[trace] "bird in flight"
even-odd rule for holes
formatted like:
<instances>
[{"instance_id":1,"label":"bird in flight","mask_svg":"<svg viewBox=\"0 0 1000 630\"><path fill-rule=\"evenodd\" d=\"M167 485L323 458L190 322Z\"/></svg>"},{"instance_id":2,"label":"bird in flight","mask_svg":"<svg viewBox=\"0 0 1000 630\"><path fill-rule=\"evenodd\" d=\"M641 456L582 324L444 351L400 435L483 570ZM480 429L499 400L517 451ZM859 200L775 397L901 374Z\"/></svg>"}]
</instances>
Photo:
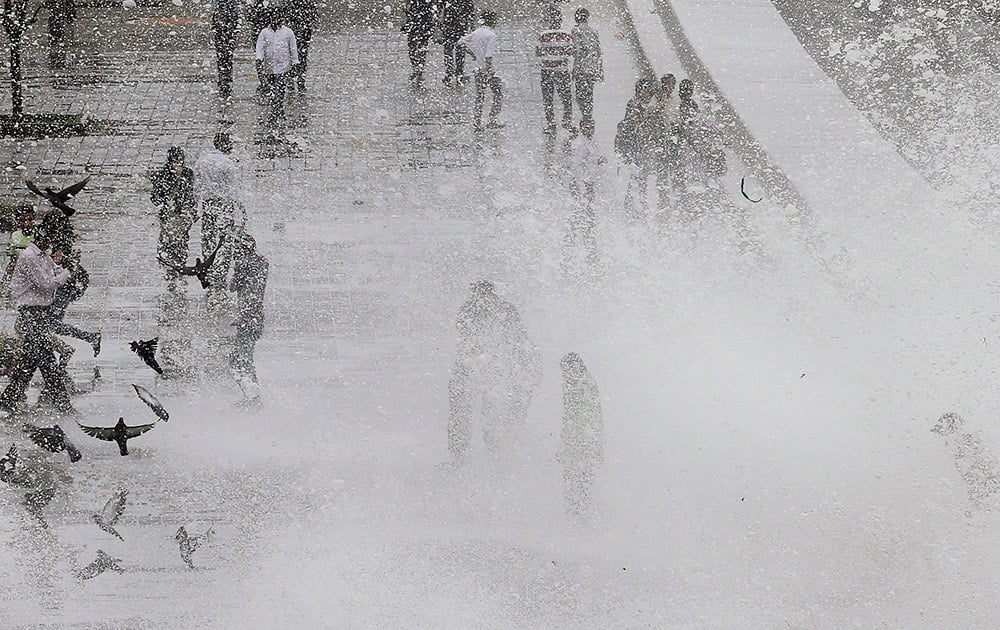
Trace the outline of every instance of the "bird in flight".
<instances>
[{"instance_id":1,"label":"bird in flight","mask_svg":"<svg viewBox=\"0 0 1000 630\"><path fill-rule=\"evenodd\" d=\"M102 530L111 534L124 541L122 537L114 527L123 513L125 508L128 491L124 486L120 486L106 503L102 510L98 513L92 515L92 519Z\"/></svg>"},{"instance_id":2,"label":"bird in flight","mask_svg":"<svg viewBox=\"0 0 1000 630\"><path fill-rule=\"evenodd\" d=\"M132 385L140 399L150 407L159 419L165 422L169 420L169 414L155 396L145 388L136 384Z\"/></svg>"},{"instance_id":3,"label":"bird in flight","mask_svg":"<svg viewBox=\"0 0 1000 630\"><path fill-rule=\"evenodd\" d=\"M24 431L34 443L48 451L55 453L66 451L69 455L71 462L78 462L82 457L80 451L67 439L65 434L59 425L54 425L50 427L40 427L27 423L22 426Z\"/></svg>"},{"instance_id":4,"label":"bird in flight","mask_svg":"<svg viewBox=\"0 0 1000 630\"><path fill-rule=\"evenodd\" d=\"M192 570L194 567L191 557L201 544L208 542L212 533L211 527L203 534L195 536L189 535L185 527L181 526L176 533L175 538L178 542L180 555L182 559Z\"/></svg>"},{"instance_id":5,"label":"bird in flight","mask_svg":"<svg viewBox=\"0 0 1000 630\"><path fill-rule=\"evenodd\" d=\"M156 359L155 354L158 343L158 337L144 341L140 340L130 342L130 349L135 353L150 367L158 374L162 375L163 371Z\"/></svg>"},{"instance_id":6,"label":"bird in flight","mask_svg":"<svg viewBox=\"0 0 1000 630\"><path fill-rule=\"evenodd\" d=\"M82 580L90 579L108 570L114 570L120 574L125 572L119 565L120 560L112 558L107 553L102 550L98 550L96 559L88 565L76 571L76 576Z\"/></svg>"},{"instance_id":7,"label":"bird in flight","mask_svg":"<svg viewBox=\"0 0 1000 630\"><path fill-rule=\"evenodd\" d=\"M94 427L78 424L83 431L90 436L101 440L117 442L122 456L128 456L127 440L140 436L140 435L154 428L156 423L134 426L129 426L125 424L124 420L121 416L115 427Z\"/></svg>"},{"instance_id":8,"label":"bird in flight","mask_svg":"<svg viewBox=\"0 0 1000 630\"><path fill-rule=\"evenodd\" d=\"M172 263L160 258L159 261L165 266L182 275L196 276L199 280L203 289L207 289L211 286L207 275L215 260L217 254L224 243L225 237L223 236L219 241L212 253L208 255L203 262L200 258L196 257L194 266L183 266Z\"/></svg>"},{"instance_id":9,"label":"bird in flight","mask_svg":"<svg viewBox=\"0 0 1000 630\"><path fill-rule=\"evenodd\" d=\"M71 216L77 211L65 203L70 200L83 190L89 181L89 176L83 180L58 191L54 191L49 187L41 189L31 180L25 179L25 183L29 190L35 194L46 199L55 207L61 210L68 216Z\"/></svg>"}]
</instances>

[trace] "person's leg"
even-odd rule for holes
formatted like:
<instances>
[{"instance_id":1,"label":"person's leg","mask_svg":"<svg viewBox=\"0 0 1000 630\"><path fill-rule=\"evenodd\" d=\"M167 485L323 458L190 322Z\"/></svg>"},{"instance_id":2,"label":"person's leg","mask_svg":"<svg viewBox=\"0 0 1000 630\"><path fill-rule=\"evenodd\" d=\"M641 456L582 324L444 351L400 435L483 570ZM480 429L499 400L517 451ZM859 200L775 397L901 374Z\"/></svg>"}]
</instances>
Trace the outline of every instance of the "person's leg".
<instances>
[{"instance_id":1,"label":"person's leg","mask_svg":"<svg viewBox=\"0 0 1000 630\"><path fill-rule=\"evenodd\" d=\"M296 66L295 73L297 80L297 89L300 91L306 91L305 77L308 66L308 62L312 33L311 27L305 27L302 31L301 37L297 40L299 45L298 50L300 63Z\"/></svg>"},{"instance_id":2,"label":"person's leg","mask_svg":"<svg viewBox=\"0 0 1000 630\"><path fill-rule=\"evenodd\" d=\"M585 74L578 74L575 81L576 98L581 114L581 120L593 120L593 93L595 81L593 76Z\"/></svg>"},{"instance_id":3,"label":"person's leg","mask_svg":"<svg viewBox=\"0 0 1000 630\"><path fill-rule=\"evenodd\" d=\"M482 116L488 85L488 78L484 71L477 70L475 74L475 93L474 116L474 126L477 130L482 128Z\"/></svg>"},{"instance_id":4,"label":"person's leg","mask_svg":"<svg viewBox=\"0 0 1000 630\"><path fill-rule=\"evenodd\" d=\"M541 93L547 132L553 132L555 129L555 119L553 99L555 87L555 80L554 73L542 69L541 76Z\"/></svg>"},{"instance_id":5,"label":"person's leg","mask_svg":"<svg viewBox=\"0 0 1000 630\"><path fill-rule=\"evenodd\" d=\"M493 99L491 106L489 117L490 117L490 124L497 124L502 109L503 97L503 84L500 78L495 76L490 79L490 87L492 91Z\"/></svg>"},{"instance_id":6,"label":"person's leg","mask_svg":"<svg viewBox=\"0 0 1000 630\"><path fill-rule=\"evenodd\" d=\"M79 295L73 287L67 283L57 289L52 303L49 308L50 324L53 334L71 337L93 344L97 338L97 332L87 332L76 326L64 321L65 313L70 303L78 299Z\"/></svg>"},{"instance_id":7,"label":"person's leg","mask_svg":"<svg viewBox=\"0 0 1000 630\"><path fill-rule=\"evenodd\" d=\"M457 79L462 80L464 76L465 68L465 61L466 49L463 45L455 43L454 62L455 63L454 70L455 70L454 74Z\"/></svg>"},{"instance_id":8,"label":"person's leg","mask_svg":"<svg viewBox=\"0 0 1000 630\"><path fill-rule=\"evenodd\" d=\"M569 72L558 72L555 77L555 87L559 94L562 105L562 115L563 127L567 129L573 129L573 124L572 97L571 78Z\"/></svg>"},{"instance_id":9,"label":"person's leg","mask_svg":"<svg viewBox=\"0 0 1000 630\"><path fill-rule=\"evenodd\" d=\"M456 52L457 48L457 41L449 37L443 43L443 47L445 66L444 82L447 84L457 78L456 66L457 64Z\"/></svg>"},{"instance_id":10,"label":"person's leg","mask_svg":"<svg viewBox=\"0 0 1000 630\"><path fill-rule=\"evenodd\" d=\"M15 330L21 337L20 350L17 355L16 366L12 372L7 386L0 394L0 405L9 410L14 410L20 407L24 401L27 388L40 360L39 347L33 342L37 336L35 332L36 326L30 321L31 317L25 309L19 309L18 315L15 325Z\"/></svg>"},{"instance_id":11,"label":"person's leg","mask_svg":"<svg viewBox=\"0 0 1000 630\"><path fill-rule=\"evenodd\" d=\"M472 397L470 377L466 367L459 362L455 363L448 387L449 399L448 436L448 448L454 460L462 462L470 445L470 429L472 417Z\"/></svg>"}]
</instances>

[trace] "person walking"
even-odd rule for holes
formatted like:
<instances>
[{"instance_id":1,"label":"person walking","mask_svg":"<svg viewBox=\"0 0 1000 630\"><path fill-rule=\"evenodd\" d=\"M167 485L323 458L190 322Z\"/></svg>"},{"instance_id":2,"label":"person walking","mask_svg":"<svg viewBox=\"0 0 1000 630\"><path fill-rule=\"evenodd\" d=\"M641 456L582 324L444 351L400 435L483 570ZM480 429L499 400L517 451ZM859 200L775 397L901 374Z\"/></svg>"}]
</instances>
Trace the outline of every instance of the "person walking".
<instances>
[{"instance_id":1,"label":"person walking","mask_svg":"<svg viewBox=\"0 0 1000 630\"><path fill-rule=\"evenodd\" d=\"M545 135L554 136L556 131L554 104L554 94L558 92L562 105L562 113L563 127L570 132L575 132L573 121L571 75L570 66L574 53L573 36L562 28L562 15L558 9L554 8L549 13L549 28L542 31L539 35L536 47L536 56L539 60L541 73L541 90L546 124Z\"/></svg>"},{"instance_id":2,"label":"person walking","mask_svg":"<svg viewBox=\"0 0 1000 630\"><path fill-rule=\"evenodd\" d=\"M573 43L573 53L574 57L572 73L577 103L581 113L581 120L593 120L593 109L594 89L595 83L604 81L603 59L599 35L589 24L590 13L588 9L580 7L574 14L575 24L571 32Z\"/></svg>"},{"instance_id":3,"label":"person walking","mask_svg":"<svg viewBox=\"0 0 1000 630\"><path fill-rule=\"evenodd\" d=\"M407 33L407 45L411 69L410 82L415 87L420 87L423 81L429 42L437 21L437 0L406 0L404 6L404 20L401 28L403 32Z\"/></svg>"},{"instance_id":4,"label":"person walking","mask_svg":"<svg viewBox=\"0 0 1000 630\"><path fill-rule=\"evenodd\" d=\"M236 45L236 37L239 24L239 18L240 4L239 0L212 0L212 11L211 26L213 34L217 65L217 85L220 97L227 99L231 97L234 65L234 53Z\"/></svg>"},{"instance_id":5,"label":"person walking","mask_svg":"<svg viewBox=\"0 0 1000 630\"><path fill-rule=\"evenodd\" d=\"M63 254L58 251L50 257L46 252L51 243L51 236L42 225L35 230L34 240L19 255L11 281L12 297L18 311L16 326L23 334L23 344L20 358L7 386L0 395L0 410L12 415L22 408L26 397L26 390L36 370L41 371L51 402L57 411L65 413L73 412L63 373L59 368L52 346L50 308L57 288L69 281L70 271L59 267Z\"/></svg>"},{"instance_id":6,"label":"person walking","mask_svg":"<svg viewBox=\"0 0 1000 630\"><path fill-rule=\"evenodd\" d=\"M228 288L237 295L237 318L233 325L237 328L229 360L231 370L250 400L256 397L257 376L254 361L255 345L262 335L264 320L264 299L269 268L268 260L257 251L255 238L243 231L236 242L234 248L233 276Z\"/></svg>"},{"instance_id":7,"label":"person walking","mask_svg":"<svg viewBox=\"0 0 1000 630\"><path fill-rule=\"evenodd\" d=\"M177 279L178 275L174 268L185 265L188 257L190 229L196 219L196 200L194 192L194 172L185 165L185 154L181 148L174 146L168 150L166 163L151 176L153 187L150 200L157 206L160 229L157 256L161 264L166 267L165 278L169 281Z\"/></svg>"},{"instance_id":8,"label":"person walking","mask_svg":"<svg viewBox=\"0 0 1000 630\"><path fill-rule=\"evenodd\" d=\"M306 74L308 63L308 58L314 26L317 16L316 0L287 0L283 7L287 12L288 25L294 34L298 50L299 64L295 66L293 71L297 92L304 92L306 88Z\"/></svg>"},{"instance_id":9,"label":"person walking","mask_svg":"<svg viewBox=\"0 0 1000 630\"><path fill-rule=\"evenodd\" d=\"M269 111L265 117L265 128L273 134L277 130L280 120L284 118L285 92L289 77L295 67L300 63L296 37L292 30L284 24L284 17L281 10L273 7L269 12L267 24L260 32L257 39L255 57L259 76Z\"/></svg>"},{"instance_id":10,"label":"person walking","mask_svg":"<svg viewBox=\"0 0 1000 630\"><path fill-rule=\"evenodd\" d=\"M460 39L473 28L475 17L475 12L473 0L443 0L441 16L441 25L445 63L445 75L443 81L447 86L457 86L466 83L469 78L464 74L465 56L465 51L459 44Z\"/></svg>"},{"instance_id":11,"label":"person walking","mask_svg":"<svg viewBox=\"0 0 1000 630\"><path fill-rule=\"evenodd\" d=\"M495 73L495 56L498 49L498 36L495 30L497 23L497 14L491 11L482 13L480 26L472 32L460 38L459 43L469 49L475 58L475 86L474 131L483 132L482 116L487 90L491 90L493 98L486 127L490 129L501 129L504 125L498 121L502 108L503 96L502 80Z\"/></svg>"},{"instance_id":12,"label":"person walking","mask_svg":"<svg viewBox=\"0 0 1000 630\"><path fill-rule=\"evenodd\" d=\"M604 423L598 387L581 358L573 351L561 358L560 365L562 376L563 404L563 423L560 435L562 446L558 459L563 464L564 495L567 511L574 516L585 516L590 509L592 489L596 470L603 464Z\"/></svg>"},{"instance_id":13,"label":"person walking","mask_svg":"<svg viewBox=\"0 0 1000 630\"><path fill-rule=\"evenodd\" d=\"M215 148L205 152L196 162L194 168L196 194L201 204L201 247L203 260L215 250L222 238L231 239L238 218L240 227L246 224L246 214L241 199L242 195L239 170L231 155L233 147L229 133L221 132L216 134L213 143ZM226 281L231 262L231 243L223 242L208 273L208 304L217 310L224 306Z\"/></svg>"},{"instance_id":14,"label":"person walking","mask_svg":"<svg viewBox=\"0 0 1000 630\"><path fill-rule=\"evenodd\" d=\"M515 307L498 296L491 282L483 280L472 284L472 296L460 309L456 323L460 335L449 387L448 447L455 464L462 464L470 446L472 415L477 401L481 401L481 420L484 442L493 455L498 455L500 447L514 438L514 434L526 421L529 403L542 374L537 350L529 339L519 313Z\"/></svg>"}]
</instances>

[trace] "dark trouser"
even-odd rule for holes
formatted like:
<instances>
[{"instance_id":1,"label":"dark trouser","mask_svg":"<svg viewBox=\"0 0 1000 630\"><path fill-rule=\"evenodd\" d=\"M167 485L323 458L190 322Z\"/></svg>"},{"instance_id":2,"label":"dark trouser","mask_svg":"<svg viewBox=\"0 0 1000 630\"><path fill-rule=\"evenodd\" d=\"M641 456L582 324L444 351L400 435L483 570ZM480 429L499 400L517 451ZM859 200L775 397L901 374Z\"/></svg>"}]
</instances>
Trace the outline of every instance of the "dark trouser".
<instances>
[{"instance_id":1,"label":"dark trouser","mask_svg":"<svg viewBox=\"0 0 1000 630\"><path fill-rule=\"evenodd\" d=\"M217 85L221 96L228 97L232 91L234 59L234 52L236 44L236 25L213 20L213 29L218 71Z\"/></svg>"},{"instance_id":2,"label":"dark trouser","mask_svg":"<svg viewBox=\"0 0 1000 630\"><path fill-rule=\"evenodd\" d=\"M582 120L593 120L593 109L594 87L597 78L591 74L578 74L575 78L575 84L576 98L581 114Z\"/></svg>"},{"instance_id":3,"label":"dark trouser","mask_svg":"<svg viewBox=\"0 0 1000 630\"><path fill-rule=\"evenodd\" d=\"M285 116L284 110L286 83L287 85L288 73L275 74L263 73L261 79L265 96L268 106L268 111L265 121L265 127L272 130L276 129L278 125L278 121Z\"/></svg>"},{"instance_id":4,"label":"dark trouser","mask_svg":"<svg viewBox=\"0 0 1000 630\"><path fill-rule=\"evenodd\" d=\"M256 372L254 362L255 345L258 340L260 335L241 326L237 326L237 330L234 338L233 347L229 358L230 366L234 371L247 375L251 378L253 382L257 382Z\"/></svg>"},{"instance_id":5,"label":"dark trouser","mask_svg":"<svg viewBox=\"0 0 1000 630\"><path fill-rule=\"evenodd\" d=\"M408 47L409 57L413 72L413 76L422 76L423 71L425 66L431 32L426 28L412 27L408 34Z\"/></svg>"},{"instance_id":6,"label":"dark trouser","mask_svg":"<svg viewBox=\"0 0 1000 630\"><path fill-rule=\"evenodd\" d=\"M297 86L299 90L305 90L305 76L307 69L309 49L312 35L312 31L310 27L305 27L301 29L301 35L299 30L295 30L296 38L298 46L299 64L293 67L293 71L297 81Z\"/></svg>"},{"instance_id":7,"label":"dark trouser","mask_svg":"<svg viewBox=\"0 0 1000 630\"><path fill-rule=\"evenodd\" d=\"M547 129L555 129L555 116L553 99L554 93L558 92L562 103L563 123L565 127L571 127L573 122L572 113L572 94L570 76L569 72L564 70L557 71L542 69L541 74L541 90Z\"/></svg>"},{"instance_id":8,"label":"dark trouser","mask_svg":"<svg viewBox=\"0 0 1000 630\"><path fill-rule=\"evenodd\" d=\"M18 307L18 324L24 335L22 354L16 370L12 374L9 384L0 395L0 404L16 409L24 399L27 388L36 369L41 370L45 383L45 387L51 394L53 403L58 410L65 411L72 408L63 377L63 372L59 369L52 345L49 306Z\"/></svg>"},{"instance_id":9,"label":"dark trouser","mask_svg":"<svg viewBox=\"0 0 1000 630\"><path fill-rule=\"evenodd\" d=\"M64 321L65 312L69 304L80 297L76 290L68 283L57 289L52 303L49 308L51 332L56 335L73 337L93 344L97 338L97 333L88 332Z\"/></svg>"},{"instance_id":10,"label":"dark trouser","mask_svg":"<svg viewBox=\"0 0 1000 630\"><path fill-rule=\"evenodd\" d=\"M453 78L461 77L464 73L465 55L465 51L464 47L458 44L458 39L447 38L443 43L445 62L445 81L449 80Z\"/></svg>"},{"instance_id":11,"label":"dark trouser","mask_svg":"<svg viewBox=\"0 0 1000 630\"><path fill-rule=\"evenodd\" d=\"M220 240L224 235L227 240L220 248L207 276L212 288L224 292L231 261L232 240L234 229L235 202L216 198L212 198L203 200L202 211L201 244L203 260L209 256L216 248Z\"/></svg>"},{"instance_id":12,"label":"dark trouser","mask_svg":"<svg viewBox=\"0 0 1000 630\"><path fill-rule=\"evenodd\" d=\"M496 122L501 112L503 98L502 89L502 82L499 77L489 74L482 70L477 70L475 74L475 85L476 89L475 98L474 123L476 127L481 127L482 113L485 102L487 88L492 91L493 97L489 117L491 123Z\"/></svg>"}]
</instances>

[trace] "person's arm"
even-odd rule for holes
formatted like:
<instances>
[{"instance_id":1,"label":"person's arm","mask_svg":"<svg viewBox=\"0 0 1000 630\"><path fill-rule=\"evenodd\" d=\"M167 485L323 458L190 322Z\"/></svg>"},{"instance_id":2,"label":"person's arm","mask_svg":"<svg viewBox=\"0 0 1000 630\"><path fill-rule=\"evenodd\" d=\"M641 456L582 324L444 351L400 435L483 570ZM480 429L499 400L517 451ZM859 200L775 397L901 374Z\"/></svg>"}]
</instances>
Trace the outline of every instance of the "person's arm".
<instances>
[{"instance_id":1,"label":"person's arm","mask_svg":"<svg viewBox=\"0 0 1000 630\"><path fill-rule=\"evenodd\" d=\"M298 51L297 40L294 31L290 30L288 42L289 48L289 52L292 66L299 65L300 61Z\"/></svg>"}]
</instances>

